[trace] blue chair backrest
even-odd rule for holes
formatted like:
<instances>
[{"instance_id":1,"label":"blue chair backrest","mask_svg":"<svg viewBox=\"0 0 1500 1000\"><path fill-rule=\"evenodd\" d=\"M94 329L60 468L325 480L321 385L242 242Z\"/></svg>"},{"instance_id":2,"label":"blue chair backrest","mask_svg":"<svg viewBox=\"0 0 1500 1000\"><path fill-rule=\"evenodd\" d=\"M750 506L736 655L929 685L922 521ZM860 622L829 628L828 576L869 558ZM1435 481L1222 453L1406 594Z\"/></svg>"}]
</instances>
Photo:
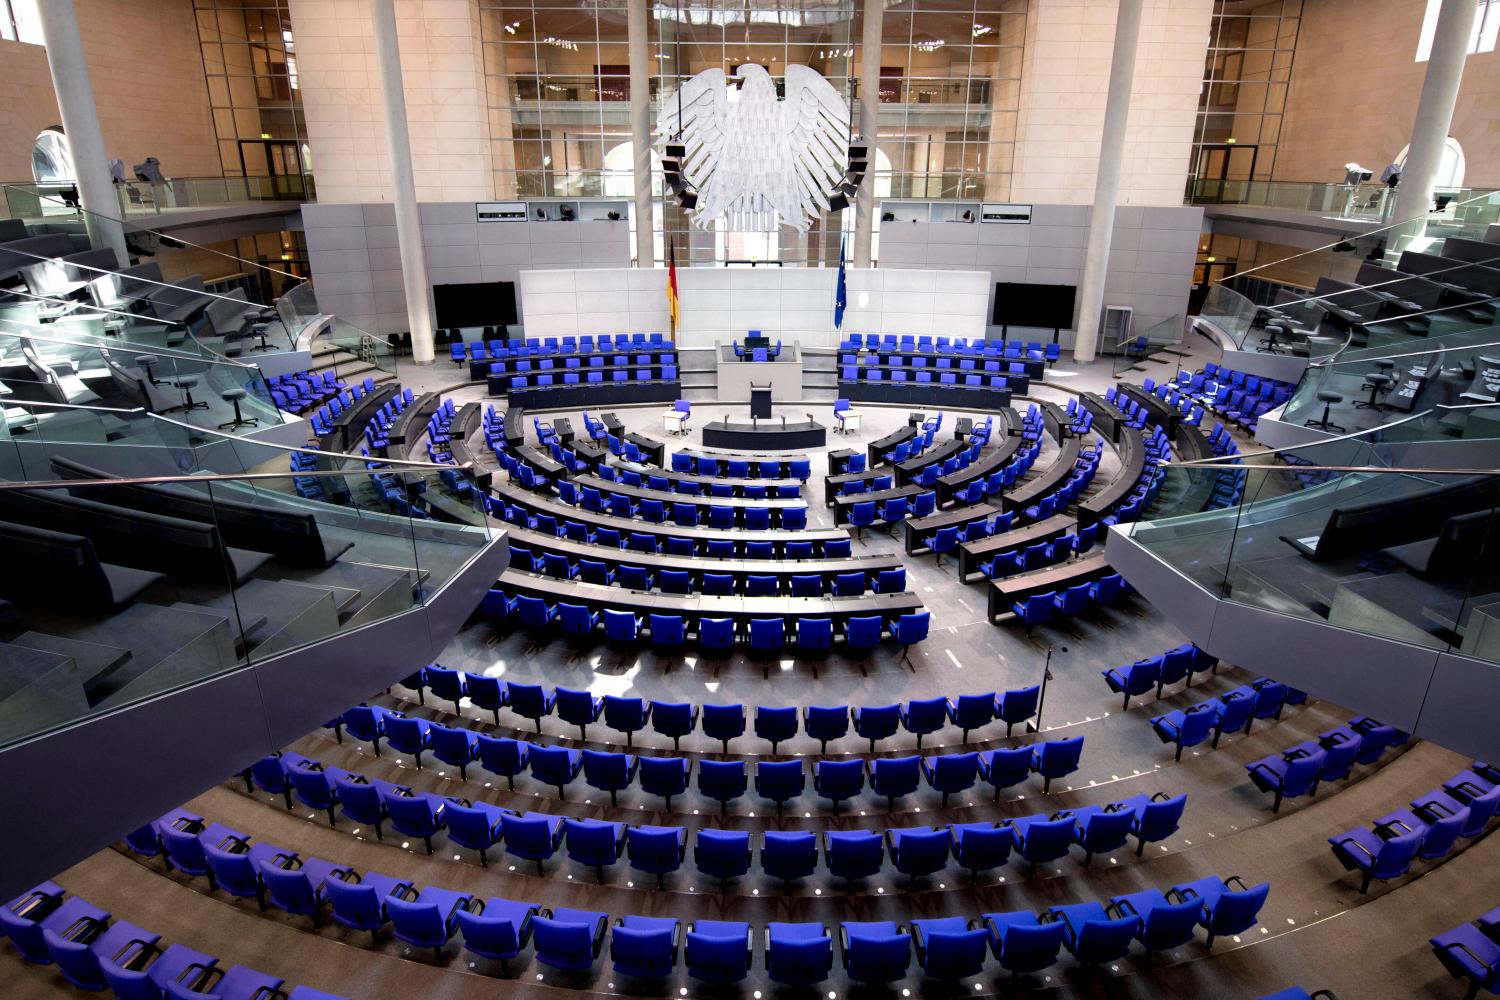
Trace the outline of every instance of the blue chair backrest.
<instances>
[{"instance_id":1,"label":"blue chair backrest","mask_svg":"<svg viewBox=\"0 0 1500 1000\"><path fill-rule=\"evenodd\" d=\"M884 856L884 841L879 833L868 831L830 831L826 836L828 869L832 875L847 879L868 878L878 873L882 868Z\"/></svg>"},{"instance_id":2,"label":"blue chair backrest","mask_svg":"<svg viewBox=\"0 0 1500 1000\"><path fill-rule=\"evenodd\" d=\"M1257 921L1259 912L1269 892L1269 882L1243 891L1224 891L1210 909L1203 924L1206 929L1216 934L1237 934L1254 926ZM1416 841L1420 842L1420 836L1410 835Z\"/></svg>"},{"instance_id":3,"label":"blue chair backrest","mask_svg":"<svg viewBox=\"0 0 1500 1000\"><path fill-rule=\"evenodd\" d=\"M595 924L565 919L557 919L538 916L532 919L533 939L537 960L547 965L567 970L580 970L589 968L593 963L595 955L593 948Z\"/></svg>"},{"instance_id":4,"label":"blue chair backrest","mask_svg":"<svg viewBox=\"0 0 1500 1000\"><path fill-rule=\"evenodd\" d=\"M926 936L925 970L930 976L947 980L966 978L981 973L989 941L989 933L980 928L958 932L939 931Z\"/></svg>"}]
</instances>

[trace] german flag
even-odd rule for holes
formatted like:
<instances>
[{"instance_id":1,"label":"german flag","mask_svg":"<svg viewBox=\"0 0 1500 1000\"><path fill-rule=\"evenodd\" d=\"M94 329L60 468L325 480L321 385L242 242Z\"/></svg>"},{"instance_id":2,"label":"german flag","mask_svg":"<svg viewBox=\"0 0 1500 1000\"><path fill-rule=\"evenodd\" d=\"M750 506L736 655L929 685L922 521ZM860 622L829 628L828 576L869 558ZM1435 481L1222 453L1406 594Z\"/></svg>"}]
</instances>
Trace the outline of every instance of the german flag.
<instances>
[{"instance_id":1,"label":"german flag","mask_svg":"<svg viewBox=\"0 0 1500 1000\"><path fill-rule=\"evenodd\" d=\"M671 332L670 337L674 343L679 320L679 298L675 260L675 239L669 242L669 264L668 269L667 292Z\"/></svg>"}]
</instances>

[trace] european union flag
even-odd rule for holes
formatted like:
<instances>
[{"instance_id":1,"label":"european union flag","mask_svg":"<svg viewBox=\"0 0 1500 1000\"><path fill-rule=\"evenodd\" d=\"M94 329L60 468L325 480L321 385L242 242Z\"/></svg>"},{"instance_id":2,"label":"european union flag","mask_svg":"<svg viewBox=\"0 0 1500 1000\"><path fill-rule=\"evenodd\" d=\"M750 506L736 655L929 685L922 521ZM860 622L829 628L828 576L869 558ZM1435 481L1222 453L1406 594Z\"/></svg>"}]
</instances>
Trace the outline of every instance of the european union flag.
<instances>
[{"instance_id":1,"label":"european union flag","mask_svg":"<svg viewBox=\"0 0 1500 1000\"><path fill-rule=\"evenodd\" d=\"M843 318L847 303L847 294L845 264L845 251L844 240L841 234L839 267L837 280L834 316L836 329L841 329Z\"/></svg>"}]
</instances>

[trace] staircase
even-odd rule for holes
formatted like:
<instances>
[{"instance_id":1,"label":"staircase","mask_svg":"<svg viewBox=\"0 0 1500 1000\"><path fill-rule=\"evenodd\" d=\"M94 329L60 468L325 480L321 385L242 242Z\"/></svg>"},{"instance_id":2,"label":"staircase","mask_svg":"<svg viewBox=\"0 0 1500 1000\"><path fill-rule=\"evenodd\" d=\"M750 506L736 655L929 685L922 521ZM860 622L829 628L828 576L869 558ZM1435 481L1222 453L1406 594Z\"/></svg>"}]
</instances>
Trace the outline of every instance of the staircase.
<instances>
[{"instance_id":1,"label":"staircase","mask_svg":"<svg viewBox=\"0 0 1500 1000\"><path fill-rule=\"evenodd\" d=\"M312 342L310 371L314 376L330 370L337 379L346 382L361 382L366 378L372 378L376 386L397 381L396 375L360 358L357 354L324 338Z\"/></svg>"},{"instance_id":2,"label":"staircase","mask_svg":"<svg viewBox=\"0 0 1500 1000\"><path fill-rule=\"evenodd\" d=\"M682 398L695 402L714 401L717 397L717 371L715 349L711 348L679 349L679 372L682 389Z\"/></svg>"},{"instance_id":3,"label":"staircase","mask_svg":"<svg viewBox=\"0 0 1500 1000\"><path fill-rule=\"evenodd\" d=\"M810 401L834 401L837 397L837 352L829 349L814 349L802 348L803 370L803 398Z\"/></svg>"}]
</instances>

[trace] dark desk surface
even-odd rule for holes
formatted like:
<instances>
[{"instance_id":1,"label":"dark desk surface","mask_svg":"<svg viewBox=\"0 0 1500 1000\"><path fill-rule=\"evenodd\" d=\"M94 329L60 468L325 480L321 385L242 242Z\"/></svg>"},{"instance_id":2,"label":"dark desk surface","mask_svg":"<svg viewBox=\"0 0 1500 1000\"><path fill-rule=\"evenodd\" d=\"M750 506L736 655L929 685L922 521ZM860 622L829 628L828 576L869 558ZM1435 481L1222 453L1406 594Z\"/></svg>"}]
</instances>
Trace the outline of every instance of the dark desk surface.
<instances>
[{"instance_id":1,"label":"dark desk surface","mask_svg":"<svg viewBox=\"0 0 1500 1000\"><path fill-rule=\"evenodd\" d=\"M508 445L515 447L523 443L525 439L524 407L518 405L511 405L504 412L504 435Z\"/></svg>"},{"instance_id":2,"label":"dark desk surface","mask_svg":"<svg viewBox=\"0 0 1500 1000\"><path fill-rule=\"evenodd\" d=\"M618 436L622 435L624 431L624 426L615 413L611 412L606 412L601 415L601 420L605 426L608 433L614 434Z\"/></svg>"},{"instance_id":3,"label":"dark desk surface","mask_svg":"<svg viewBox=\"0 0 1500 1000\"><path fill-rule=\"evenodd\" d=\"M969 582L969 577L980 573L980 563L996 554L1025 548L1031 545L1051 541L1077 528L1075 519L1065 515L1056 515L1050 518L1024 525L1003 533L971 542L960 542L959 547L959 577L965 582Z\"/></svg>"},{"instance_id":4,"label":"dark desk surface","mask_svg":"<svg viewBox=\"0 0 1500 1000\"><path fill-rule=\"evenodd\" d=\"M1173 440L1182 461L1189 461L1209 458L1213 457L1213 451L1206 438L1199 428L1184 422L1177 426Z\"/></svg>"},{"instance_id":5,"label":"dark desk surface","mask_svg":"<svg viewBox=\"0 0 1500 1000\"><path fill-rule=\"evenodd\" d=\"M980 478L987 478L1004 467L1014 456L1024 442L1020 437L1001 438L999 445L982 450L979 458L968 466L946 476L939 477L935 485L940 506L946 504L967 488L969 484Z\"/></svg>"},{"instance_id":6,"label":"dark desk surface","mask_svg":"<svg viewBox=\"0 0 1500 1000\"><path fill-rule=\"evenodd\" d=\"M606 480L595 475L577 475L573 481L581 489L586 487L630 497L636 500L658 500L665 504L676 503L688 503L700 507L721 506L739 509L754 508L782 509L792 507L806 507L806 502L803 498L779 499L771 498L760 500L733 497L726 498L676 493L666 493L644 487L635 487L616 481Z\"/></svg>"},{"instance_id":7,"label":"dark desk surface","mask_svg":"<svg viewBox=\"0 0 1500 1000\"><path fill-rule=\"evenodd\" d=\"M949 439L926 450L920 455L906 460L894 466L897 484L904 485L909 483L929 465L940 464L968 446L966 441L955 439Z\"/></svg>"},{"instance_id":8,"label":"dark desk surface","mask_svg":"<svg viewBox=\"0 0 1500 1000\"><path fill-rule=\"evenodd\" d=\"M528 444L524 444L513 449L518 458L526 462L537 473L547 478L550 482L554 482L563 477L565 471L563 466L537 447Z\"/></svg>"},{"instance_id":9,"label":"dark desk surface","mask_svg":"<svg viewBox=\"0 0 1500 1000\"><path fill-rule=\"evenodd\" d=\"M783 423L779 420L767 418L756 423L745 423L722 420L707 423L702 430L704 444L711 448L737 449L744 446L756 446L765 448L808 451L825 446L827 430L824 426L815 422L805 421Z\"/></svg>"},{"instance_id":10,"label":"dark desk surface","mask_svg":"<svg viewBox=\"0 0 1500 1000\"><path fill-rule=\"evenodd\" d=\"M1118 411L1099 395L1091 392L1080 392L1079 394L1083 407L1093 414L1095 427L1103 432L1111 442L1118 443L1122 430L1126 425Z\"/></svg>"},{"instance_id":11,"label":"dark desk surface","mask_svg":"<svg viewBox=\"0 0 1500 1000\"><path fill-rule=\"evenodd\" d=\"M852 482L862 482L871 483L874 479L884 476L891 477L894 486L894 473L887 467L878 467L874 469L856 473L844 473L836 475L825 476L825 499L828 506L833 506L834 497L840 495L842 486Z\"/></svg>"},{"instance_id":12,"label":"dark desk surface","mask_svg":"<svg viewBox=\"0 0 1500 1000\"><path fill-rule=\"evenodd\" d=\"M857 503L874 501L876 508L876 513L878 517L881 504L887 500L903 497L913 498L926 489L916 484L907 485L877 492L835 497L834 504L836 524L848 524L852 506Z\"/></svg>"},{"instance_id":13,"label":"dark desk surface","mask_svg":"<svg viewBox=\"0 0 1500 1000\"><path fill-rule=\"evenodd\" d=\"M852 617L875 616L890 618L923 610L921 600L913 593L889 594L866 594L859 597L796 598L790 597L752 598L736 596L680 595L625 590L619 587L561 580L508 568L501 574L497 586L508 594L523 594L539 597L551 603L559 601L584 605L594 609L606 608L632 611L638 614L660 614L681 615L687 618L731 618L741 623L757 618L783 617L791 621L801 617L828 617L840 622Z\"/></svg>"},{"instance_id":14,"label":"dark desk surface","mask_svg":"<svg viewBox=\"0 0 1500 1000\"><path fill-rule=\"evenodd\" d=\"M1035 476L1018 485L1014 492L1002 495L1002 508L1007 511L1020 510L1060 486L1071 474L1081 451L1081 440L1076 437L1069 437L1063 441L1051 465Z\"/></svg>"},{"instance_id":15,"label":"dark desk surface","mask_svg":"<svg viewBox=\"0 0 1500 1000\"><path fill-rule=\"evenodd\" d=\"M831 475L837 475L845 472L848 460L858 454L855 450L846 448L829 451L827 455Z\"/></svg>"},{"instance_id":16,"label":"dark desk surface","mask_svg":"<svg viewBox=\"0 0 1500 1000\"><path fill-rule=\"evenodd\" d=\"M700 459L726 464L730 461L746 461L754 464L763 463L775 464L778 474L790 460L794 460L797 456L778 455L732 450L683 448L677 450L690 456L696 462ZM754 475L748 478L760 480L760 476Z\"/></svg>"},{"instance_id":17,"label":"dark desk surface","mask_svg":"<svg viewBox=\"0 0 1500 1000\"><path fill-rule=\"evenodd\" d=\"M622 440L635 444L651 463L657 466L664 466L665 445L643 434L632 431L626 433Z\"/></svg>"},{"instance_id":18,"label":"dark desk surface","mask_svg":"<svg viewBox=\"0 0 1500 1000\"><path fill-rule=\"evenodd\" d=\"M1120 459L1120 468L1115 478L1078 505L1079 523L1085 526L1095 523L1104 517L1135 488L1144 470L1145 460L1145 447L1140 431L1126 426L1121 422L1120 426L1120 436L1115 446Z\"/></svg>"},{"instance_id":19,"label":"dark desk surface","mask_svg":"<svg viewBox=\"0 0 1500 1000\"><path fill-rule=\"evenodd\" d=\"M878 572L903 567L900 556L878 554L853 556L841 559L777 560L722 559L696 555L691 557L648 553L585 543L507 524L509 541L538 554L549 552L565 555L575 563L580 559L597 560L612 566L621 564L646 565L653 570L685 570L700 578L703 573L731 574L741 577L752 574L775 575L781 577L808 574L832 575L840 573L863 572L873 578Z\"/></svg>"},{"instance_id":20,"label":"dark desk surface","mask_svg":"<svg viewBox=\"0 0 1500 1000\"><path fill-rule=\"evenodd\" d=\"M1113 572L1103 552L1099 551L1049 568L990 581L988 595L988 616L992 622L1002 615L1013 613L1012 604L1021 602L1030 596L1050 592L1059 592L1069 587L1098 579Z\"/></svg>"},{"instance_id":21,"label":"dark desk surface","mask_svg":"<svg viewBox=\"0 0 1500 1000\"><path fill-rule=\"evenodd\" d=\"M988 519L997 513L996 509L982 503L969 506L957 506L944 510L940 510L920 519L907 519L905 526L905 551L913 555L930 551L930 542L939 529L959 525L967 525L970 521Z\"/></svg>"},{"instance_id":22,"label":"dark desk surface","mask_svg":"<svg viewBox=\"0 0 1500 1000\"><path fill-rule=\"evenodd\" d=\"M333 421L331 439L337 442L337 447L326 449L336 451L349 451L352 443L359 439L369 421L382 406L401 391L399 385L390 384L379 387L357 400Z\"/></svg>"},{"instance_id":23,"label":"dark desk surface","mask_svg":"<svg viewBox=\"0 0 1500 1000\"><path fill-rule=\"evenodd\" d=\"M622 461L615 464L617 469L623 469L633 471L643 476L664 478L673 483L692 483L700 485L704 490L703 496L708 497L708 487L715 485L730 485L734 490L739 490L746 486L765 486L769 492L782 487L797 487L800 493L802 485L801 480L791 479L732 479L678 472L631 462Z\"/></svg>"},{"instance_id":24,"label":"dark desk surface","mask_svg":"<svg viewBox=\"0 0 1500 1000\"><path fill-rule=\"evenodd\" d=\"M916 436L916 429L909 425L899 429L868 445L868 465L872 467L880 463L883 454L892 450L898 445L912 439Z\"/></svg>"},{"instance_id":25,"label":"dark desk surface","mask_svg":"<svg viewBox=\"0 0 1500 1000\"><path fill-rule=\"evenodd\" d=\"M1169 435L1173 434L1183 415L1152 393L1146 392L1142 387L1127 383L1119 383L1117 391L1139 403L1146 409L1149 421L1163 427Z\"/></svg>"},{"instance_id":26,"label":"dark desk surface","mask_svg":"<svg viewBox=\"0 0 1500 1000\"><path fill-rule=\"evenodd\" d=\"M509 480L502 482L497 480L491 488L495 496L531 512L552 515L561 523L570 520L590 525L618 530L624 538L631 532L653 535L661 539L673 536L701 541L728 539L738 542L755 541L769 541L780 544L790 541L809 541L816 542L850 538L846 529L819 529L750 531L743 529L689 528L669 522L655 523L635 518L623 518L568 505L551 494L546 495L529 492Z\"/></svg>"}]
</instances>

